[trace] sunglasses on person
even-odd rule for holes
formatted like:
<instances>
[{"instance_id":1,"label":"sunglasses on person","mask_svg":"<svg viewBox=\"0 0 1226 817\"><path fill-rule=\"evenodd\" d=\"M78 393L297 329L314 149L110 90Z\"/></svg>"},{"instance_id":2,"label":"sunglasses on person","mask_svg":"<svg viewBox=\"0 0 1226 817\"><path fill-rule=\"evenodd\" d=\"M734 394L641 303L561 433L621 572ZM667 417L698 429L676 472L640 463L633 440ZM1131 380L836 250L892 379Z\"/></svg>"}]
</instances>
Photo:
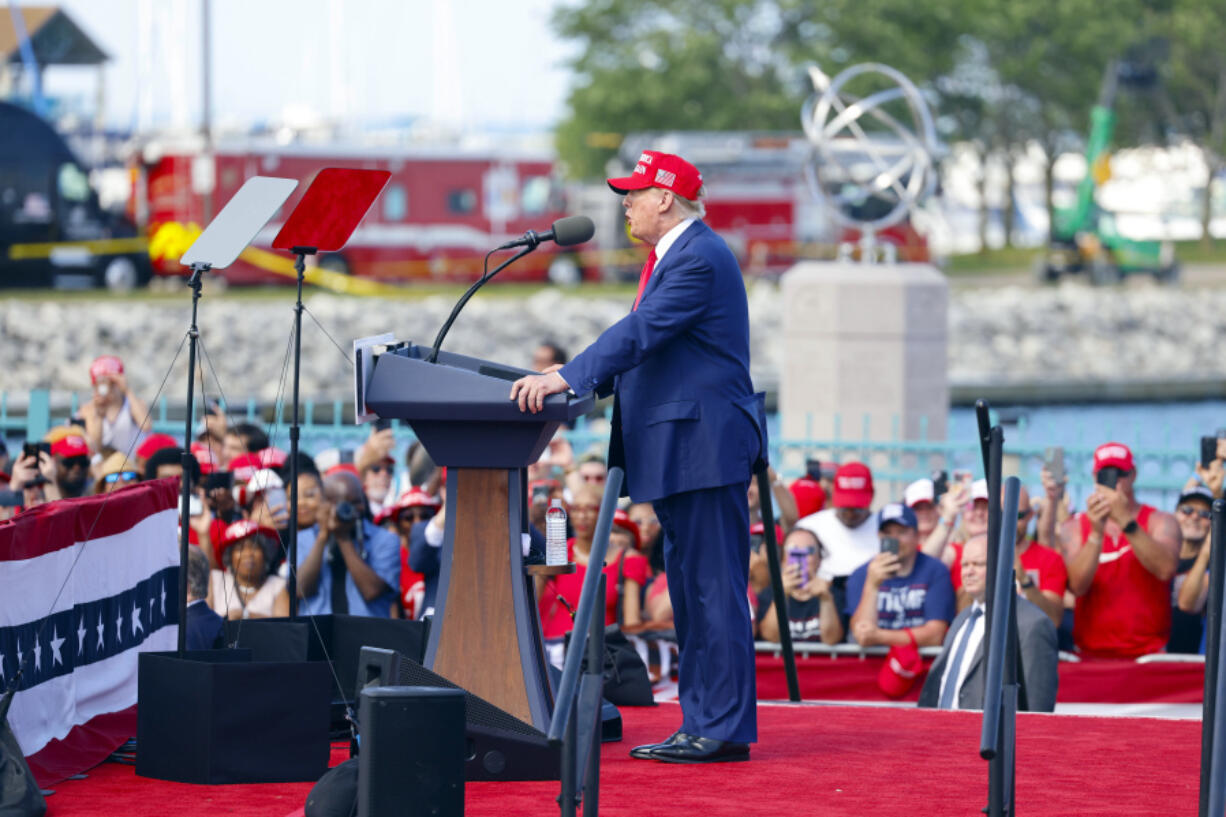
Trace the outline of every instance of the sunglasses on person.
<instances>
[{"instance_id":1,"label":"sunglasses on person","mask_svg":"<svg viewBox=\"0 0 1226 817\"><path fill-rule=\"evenodd\" d=\"M423 521L431 519L435 514L435 510L428 508L406 508L399 513L399 518L403 520L408 520Z\"/></svg>"},{"instance_id":2,"label":"sunglasses on person","mask_svg":"<svg viewBox=\"0 0 1226 817\"><path fill-rule=\"evenodd\" d=\"M136 481L139 476L137 472L133 471L123 471L107 474L103 476L103 482L107 484L112 484L118 482Z\"/></svg>"},{"instance_id":3,"label":"sunglasses on person","mask_svg":"<svg viewBox=\"0 0 1226 817\"><path fill-rule=\"evenodd\" d=\"M1182 505L1177 508L1178 513L1188 516L1196 516L1207 521L1212 518L1212 512L1208 510L1195 508L1194 506Z\"/></svg>"},{"instance_id":4,"label":"sunglasses on person","mask_svg":"<svg viewBox=\"0 0 1226 817\"><path fill-rule=\"evenodd\" d=\"M381 462L368 466L367 471L376 473L389 472L391 471L391 465L385 462Z\"/></svg>"}]
</instances>

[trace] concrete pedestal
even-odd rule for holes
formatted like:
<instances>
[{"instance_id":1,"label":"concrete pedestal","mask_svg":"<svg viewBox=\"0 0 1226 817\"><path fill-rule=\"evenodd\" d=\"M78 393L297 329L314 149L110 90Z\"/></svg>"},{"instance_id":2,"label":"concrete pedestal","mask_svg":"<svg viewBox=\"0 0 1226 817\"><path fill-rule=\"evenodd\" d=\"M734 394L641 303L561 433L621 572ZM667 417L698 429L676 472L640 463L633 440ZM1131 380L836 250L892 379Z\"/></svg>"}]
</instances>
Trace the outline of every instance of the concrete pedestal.
<instances>
[{"instance_id":1,"label":"concrete pedestal","mask_svg":"<svg viewBox=\"0 0 1226 817\"><path fill-rule=\"evenodd\" d=\"M779 401L783 436L787 440L854 441L945 440L950 396L947 375L948 285L944 275L930 264L861 265L856 263L806 262L795 266L782 277L784 349ZM874 469L910 470L928 467L924 462L903 463L886 453L864 458ZM877 504L899 497L884 493L882 484L877 491ZM784 458L790 466L795 452ZM855 457L845 454L838 458L845 461ZM816 449L807 453L822 456Z\"/></svg>"}]
</instances>

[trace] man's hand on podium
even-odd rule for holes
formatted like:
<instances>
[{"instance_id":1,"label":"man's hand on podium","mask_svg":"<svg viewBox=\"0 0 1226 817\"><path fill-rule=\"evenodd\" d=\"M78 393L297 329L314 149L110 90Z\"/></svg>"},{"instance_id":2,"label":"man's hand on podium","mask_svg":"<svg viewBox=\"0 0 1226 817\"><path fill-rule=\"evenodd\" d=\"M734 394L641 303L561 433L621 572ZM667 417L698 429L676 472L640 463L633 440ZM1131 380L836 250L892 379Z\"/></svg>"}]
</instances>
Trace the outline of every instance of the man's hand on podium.
<instances>
[{"instance_id":1,"label":"man's hand on podium","mask_svg":"<svg viewBox=\"0 0 1226 817\"><path fill-rule=\"evenodd\" d=\"M544 370L542 374L525 376L513 383L510 394L510 400L517 401L521 411L539 412L543 407L545 398L550 395L567 391L570 387L557 372L563 365L556 364Z\"/></svg>"}]
</instances>

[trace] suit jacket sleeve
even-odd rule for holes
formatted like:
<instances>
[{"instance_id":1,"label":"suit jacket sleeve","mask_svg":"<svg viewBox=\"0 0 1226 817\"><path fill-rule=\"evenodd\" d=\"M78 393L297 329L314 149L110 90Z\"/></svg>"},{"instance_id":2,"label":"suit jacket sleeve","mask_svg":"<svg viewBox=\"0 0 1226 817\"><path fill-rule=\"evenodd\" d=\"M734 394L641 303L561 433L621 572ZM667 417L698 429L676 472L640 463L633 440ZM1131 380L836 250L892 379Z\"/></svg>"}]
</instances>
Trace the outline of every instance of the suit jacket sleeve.
<instances>
[{"instance_id":1,"label":"suit jacket sleeve","mask_svg":"<svg viewBox=\"0 0 1226 817\"><path fill-rule=\"evenodd\" d=\"M1019 599L1018 611L1019 617L1019 639L1023 676L1025 681L1027 702L1029 711L1053 712L1056 701L1058 686L1058 643L1056 629L1050 618L1035 607L1033 611L1024 609L1031 604L1023 599Z\"/></svg>"},{"instance_id":2,"label":"suit jacket sleeve","mask_svg":"<svg viewBox=\"0 0 1226 817\"><path fill-rule=\"evenodd\" d=\"M425 532L428 521L420 521L413 524L410 530L409 557L408 562L411 569L428 577L438 574L440 567L440 557L442 548L430 546L426 541Z\"/></svg>"},{"instance_id":3,"label":"suit jacket sleeve","mask_svg":"<svg viewBox=\"0 0 1226 817\"><path fill-rule=\"evenodd\" d=\"M683 253L674 260L670 258L655 291L634 311L610 327L595 341L560 370L559 374L576 393L581 395L611 384L612 378L636 366L655 350L693 326L706 310L711 288L712 267L707 260L695 253Z\"/></svg>"}]
</instances>

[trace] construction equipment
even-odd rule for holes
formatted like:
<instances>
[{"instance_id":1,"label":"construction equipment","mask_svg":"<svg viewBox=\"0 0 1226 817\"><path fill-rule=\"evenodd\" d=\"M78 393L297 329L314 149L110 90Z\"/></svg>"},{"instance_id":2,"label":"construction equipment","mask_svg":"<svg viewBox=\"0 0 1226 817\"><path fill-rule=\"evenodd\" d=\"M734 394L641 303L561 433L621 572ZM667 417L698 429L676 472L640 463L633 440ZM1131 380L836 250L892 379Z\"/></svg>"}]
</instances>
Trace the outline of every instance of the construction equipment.
<instances>
[{"instance_id":1,"label":"construction equipment","mask_svg":"<svg viewBox=\"0 0 1226 817\"><path fill-rule=\"evenodd\" d=\"M1078 185L1075 201L1071 207L1054 209L1049 244L1043 256L1036 260L1035 271L1041 281L1056 282L1064 274L1087 273L1095 286L1117 283L1123 276L1140 273L1153 275L1159 281L1172 283L1178 279L1179 269L1172 241L1136 240L1121 234L1117 226L1116 214L1101 207L1096 200L1096 189L1110 177L1109 150L1117 122L1115 107L1117 92L1123 87L1135 92L1159 96L1160 80L1153 59L1142 58L1113 60L1107 67L1097 104L1091 110L1091 127L1086 146L1087 173Z\"/></svg>"}]
</instances>

